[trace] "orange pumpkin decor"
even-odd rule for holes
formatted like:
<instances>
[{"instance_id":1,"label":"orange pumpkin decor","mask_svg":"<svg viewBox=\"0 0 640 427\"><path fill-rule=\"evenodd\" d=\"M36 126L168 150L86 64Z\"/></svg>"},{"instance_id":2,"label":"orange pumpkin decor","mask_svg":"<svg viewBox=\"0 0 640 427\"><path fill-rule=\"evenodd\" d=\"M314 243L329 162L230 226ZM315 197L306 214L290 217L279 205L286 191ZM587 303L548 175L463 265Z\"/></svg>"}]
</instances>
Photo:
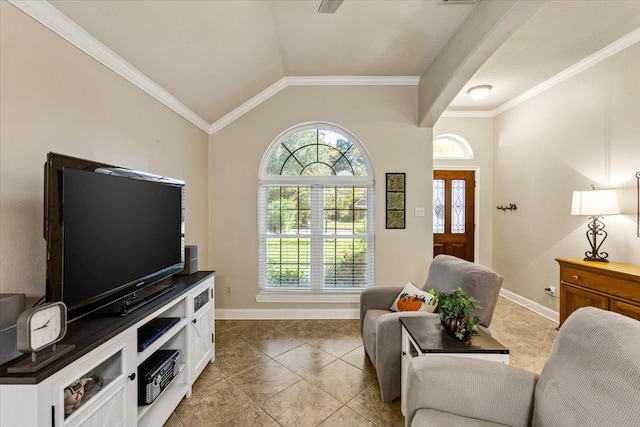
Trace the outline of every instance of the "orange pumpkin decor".
<instances>
[{"instance_id":1,"label":"orange pumpkin decor","mask_svg":"<svg viewBox=\"0 0 640 427\"><path fill-rule=\"evenodd\" d=\"M402 293L397 303L398 311L417 311L421 308L423 303L425 303L425 297L414 294L415 295L410 295L407 293Z\"/></svg>"}]
</instances>

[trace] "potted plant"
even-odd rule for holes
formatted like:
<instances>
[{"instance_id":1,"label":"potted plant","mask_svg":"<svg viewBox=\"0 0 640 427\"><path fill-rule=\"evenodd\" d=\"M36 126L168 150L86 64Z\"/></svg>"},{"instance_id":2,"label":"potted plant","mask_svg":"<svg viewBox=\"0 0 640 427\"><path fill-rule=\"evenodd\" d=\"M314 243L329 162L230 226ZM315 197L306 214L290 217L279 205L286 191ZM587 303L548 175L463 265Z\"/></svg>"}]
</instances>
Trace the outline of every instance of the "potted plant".
<instances>
[{"instance_id":1,"label":"potted plant","mask_svg":"<svg viewBox=\"0 0 640 427\"><path fill-rule=\"evenodd\" d=\"M432 289L428 292L434 296L431 303L437 306L440 317L441 323L446 332L461 340L469 339L472 333L476 331L479 320L478 316L474 315L474 311L480 307L479 303L475 298L468 296L460 287L455 290L448 292L440 292Z\"/></svg>"}]
</instances>

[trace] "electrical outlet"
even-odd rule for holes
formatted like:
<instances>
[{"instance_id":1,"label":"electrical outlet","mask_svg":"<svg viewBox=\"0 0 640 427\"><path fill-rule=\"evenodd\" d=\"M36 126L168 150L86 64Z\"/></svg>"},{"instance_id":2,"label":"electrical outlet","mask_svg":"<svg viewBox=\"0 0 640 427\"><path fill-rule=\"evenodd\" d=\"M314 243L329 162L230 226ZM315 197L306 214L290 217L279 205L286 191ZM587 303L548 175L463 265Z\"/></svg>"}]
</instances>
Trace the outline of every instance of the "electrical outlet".
<instances>
[{"instance_id":1,"label":"electrical outlet","mask_svg":"<svg viewBox=\"0 0 640 427\"><path fill-rule=\"evenodd\" d=\"M555 296L556 294L556 290L555 286L550 286L546 288L545 289L545 293L550 294L548 295Z\"/></svg>"},{"instance_id":2,"label":"electrical outlet","mask_svg":"<svg viewBox=\"0 0 640 427\"><path fill-rule=\"evenodd\" d=\"M231 287L226 287L226 295L232 295L232 291Z\"/></svg>"},{"instance_id":3,"label":"electrical outlet","mask_svg":"<svg viewBox=\"0 0 640 427\"><path fill-rule=\"evenodd\" d=\"M425 215L425 208L415 208L415 216L418 217L424 217Z\"/></svg>"}]
</instances>

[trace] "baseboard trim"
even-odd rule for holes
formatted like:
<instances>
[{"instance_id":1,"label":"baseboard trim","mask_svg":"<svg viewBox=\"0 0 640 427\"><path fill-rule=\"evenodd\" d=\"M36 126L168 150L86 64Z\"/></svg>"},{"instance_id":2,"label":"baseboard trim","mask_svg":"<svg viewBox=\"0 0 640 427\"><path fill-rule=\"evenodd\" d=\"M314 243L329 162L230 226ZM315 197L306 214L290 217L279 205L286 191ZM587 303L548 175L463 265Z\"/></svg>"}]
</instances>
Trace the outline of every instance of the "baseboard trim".
<instances>
[{"instance_id":1,"label":"baseboard trim","mask_svg":"<svg viewBox=\"0 0 640 427\"><path fill-rule=\"evenodd\" d=\"M216 308L215 313L216 320L271 320L288 319L292 320L307 319L359 319L359 308L321 309L222 309Z\"/></svg>"},{"instance_id":2,"label":"baseboard trim","mask_svg":"<svg viewBox=\"0 0 640 427\"><path fill-rule=\"evenodd\" d=\"M538 314L551 320L557 323L559 322L559 313L551 309L510 291L506 289L502 288L500 292L501 296Z\"/></svg>"},{"instance_id":3,"label":"baseboard trim","mask_svg":"<svg viewBox=\"0 0 640 427\"><path fill-rule=\"evenodd\" d=\"M217 320L271 320L288 319L292 320L307 319L359 319L359 307L353 308L321 309L308 309L304 308L298 309L232 309L216 308L215 313ZM550 320L557 322L559 321L559 313L544 306L503 288L500 292L501 296Z\"/></svg>"}]
</instances>

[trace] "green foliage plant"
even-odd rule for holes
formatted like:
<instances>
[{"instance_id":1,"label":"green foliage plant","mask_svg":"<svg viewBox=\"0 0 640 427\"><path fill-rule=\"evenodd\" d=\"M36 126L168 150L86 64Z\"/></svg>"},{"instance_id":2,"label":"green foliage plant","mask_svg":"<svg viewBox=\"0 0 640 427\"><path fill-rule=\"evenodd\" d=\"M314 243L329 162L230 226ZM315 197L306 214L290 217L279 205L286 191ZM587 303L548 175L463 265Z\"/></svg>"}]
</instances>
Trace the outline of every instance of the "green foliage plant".
<instances>
[{"instance_id":1,"label":"green foliage plant","mask_svg":"<svg viewBox=\"0 0 640 427\"><path fill-rule=\"evenodd\" d=\"M429 303L437 306L443 326L447 329L446 324L454 326L452 331L447 331L454 334L457 339L463 339L472 333L477 331L477 326L480 321L479 317L473 314L480 306L479 302L475 298L468 296L461 287L449 292L430 290L428 292L435 297Z\"/></svg>"},{"instance_id":2,"label":"green foliage plant","mask_svg":"<svg viewBox=\"0 0 640 427\"><path fill-rule=\"evenodd\" d=\"M295 269L286 269L282 270L278 269L273 269L269 268L268 271L268 283L275 286L282 287L301 287L299 286L305 282L304 274L302 271Z\"/></svg>"}]
</instances>

